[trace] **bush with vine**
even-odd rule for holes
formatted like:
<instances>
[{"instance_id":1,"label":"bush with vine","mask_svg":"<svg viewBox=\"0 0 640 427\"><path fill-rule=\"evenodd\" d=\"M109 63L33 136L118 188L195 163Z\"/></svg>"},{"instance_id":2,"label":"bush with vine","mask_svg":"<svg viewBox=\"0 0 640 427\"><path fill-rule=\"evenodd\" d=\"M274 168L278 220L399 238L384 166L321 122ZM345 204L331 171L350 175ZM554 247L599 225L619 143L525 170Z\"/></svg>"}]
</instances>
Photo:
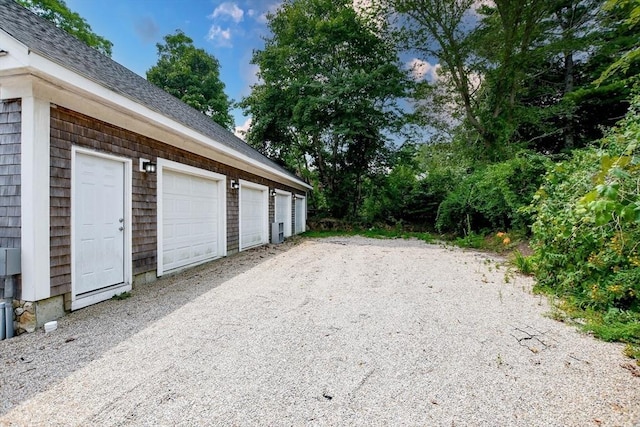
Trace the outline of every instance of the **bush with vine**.
<instances>
[{"instance_id":1,"label":"bush with vine","mask_svg":"<svg viewBox=\"0 0 640 427\"><path fill-rule=\"evenodd\" d=\"M589 312L596 321L591 329L603 337L640 343L640 239L640 97L637 97L627 117L603 139L601 147L577 151L570 161L558 164L546 177L529 211L537 216L532 228L538 285L564 298L577 308ZM617 337L615 330L621 331Z\"/></svg>"}]
</instances>

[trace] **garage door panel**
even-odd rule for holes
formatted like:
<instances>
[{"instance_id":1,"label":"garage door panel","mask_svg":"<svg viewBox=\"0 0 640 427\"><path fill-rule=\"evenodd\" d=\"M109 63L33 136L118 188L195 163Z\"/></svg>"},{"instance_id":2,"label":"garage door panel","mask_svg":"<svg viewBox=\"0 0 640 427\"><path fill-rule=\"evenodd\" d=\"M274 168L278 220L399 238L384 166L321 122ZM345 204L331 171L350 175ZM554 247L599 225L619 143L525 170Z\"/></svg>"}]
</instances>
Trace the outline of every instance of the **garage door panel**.
<instances>
[{"instance_id":1,"label":"garage door panel","mask_svg":"<svg viewBox=\"0 0 640 427\"><path fill-rule=\"evenodd\" d=\"M162 250L163 270L167 271L221 256L219 234L225 231L220 229L220 202L218 197L220 181L209 178L168 170L163 170L163 225Z\"/></svg>"},{"instance_id":2,"label":"garage door panel","mask_svg":"<svg viewBox=\"0 0 640 427\"><path fill-rule=\"evenodd\" d=\"M243 249L262 244L267 243L266 239L268 235L265 228L267 223L268 208L263 190L244 186L241 188L240 201L240 248Z\"/></svg>"},{"instance_id":3,"label":"garage door panel","mask_svg":"<svg viewBox=\"0 0 640 427\"><path fill-rule=\"evenodd\" d=\"M306 215L306 200L303 198L296 198L295 203L295 233L301 233L305 231Z\"/></svg>"}]
</instances>

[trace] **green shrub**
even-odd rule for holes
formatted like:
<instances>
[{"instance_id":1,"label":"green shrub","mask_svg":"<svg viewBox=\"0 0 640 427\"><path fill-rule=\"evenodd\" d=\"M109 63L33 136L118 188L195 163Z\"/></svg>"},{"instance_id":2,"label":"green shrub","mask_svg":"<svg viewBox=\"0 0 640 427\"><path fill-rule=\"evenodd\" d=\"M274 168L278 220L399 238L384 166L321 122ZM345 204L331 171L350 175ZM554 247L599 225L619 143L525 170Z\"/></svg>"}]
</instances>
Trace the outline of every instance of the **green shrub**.
<instances>
[{"instance_id":1,"label":"green shrub","mask_svg":"<svg viewBox=\"0 0 640 427\"><path fill-rule=\"evenodd\" d=\"M440 232L450 232L458 234L514 229L525 231L532 221L531 215L520 208L530 204L533 196L550 164L546 157L529 152L521 152L514 158L503 162L486 166L468 175L447 195L439 206L436 227Z\"/></svg>"},{"instance_id":2,"label":"green shrub","mask_svg":"<svg viewBox=\"0 0 640 427\"><path fill-rule=\"evenodd\" d=\"M425 224L433 228L437 218L439 206L456 186L460 178L456 171L444 168L431 171L416 181L411 193L410 198L404 210L407 220L413 223Z\"/></svg>"},{"instance_id":3,"label":"green shrub","mask_svg":"<svg viewBox=\"0 0 640 427\"><path fill-rule=\"evenodd\" d=\"M513 258L512 262L519 272L526 275L532 275L534 271L534 265L532 257L523 255L518 249L513 252Z\"/></svg>"},{"instance_id":4,"label":"green shrub","mask_svg":"<svg viewBox=\"0 0 640 427\"><path fill-rule=\"evenodd\" d=\"M412 192L417 180L415 170L411 165L399 164L394 167L387 175L371 178L368 182L369 194L365 197L361 211L362 219L367 223L372 224L378 222L394 225L408 220L406 213L406 208L410 201Z\"/></svg>"},{"instance_id":5,"label":"green shrub","mask_svg":"<svg viewBox=\"0 0 640 427\"><path fill-rule=\"evenodd\" d=\"M601 149L592 148L576 151L570 161L561 163L545 177L544 183L537 193L531 211L537 216L532 228L535 269L539 287L562 297L577 309L592 313L588 329L608 340L616 339L636 343L640 342L638 322L640 307L640 161L640 117L637 100L625 119L603 139Z\"/></svg>"},{"instance_id":6,"label":"green shrub","mask_svg":"<svg viewBox=\"0 0 640 427\"><path fill-rule=\"evenodd\" d=\"M439 206L449 192L453 190L464 173L460 166L460 161L450 159L456 155L451 153L450 145L441 144L420 147L420 149L405 148L394 167L389 172L370 176L366 181L364 187L365 198L360 213L361 220L366 224L372 225L379 224L394 226L412 225L422 229L433 229Z\"/></svg>"}]
</instances>

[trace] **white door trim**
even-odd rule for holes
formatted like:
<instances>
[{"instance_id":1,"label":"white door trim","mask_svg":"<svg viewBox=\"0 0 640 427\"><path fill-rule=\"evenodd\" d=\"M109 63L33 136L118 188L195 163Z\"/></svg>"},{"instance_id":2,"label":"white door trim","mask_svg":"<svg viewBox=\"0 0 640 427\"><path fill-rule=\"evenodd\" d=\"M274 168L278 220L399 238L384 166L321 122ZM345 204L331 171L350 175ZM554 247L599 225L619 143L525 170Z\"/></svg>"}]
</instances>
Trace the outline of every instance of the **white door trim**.
<instances>
[{"instance_id":1,"label":"white door trim","mask_svg":"<svg viewBox=\"0 0 640 427\"><path fill-rule=\"evenodd\" d=\"M132 199L132 160L72 145L71 168L71 280L72 289L71 296L71 310L79 309L110 298L115 295L131 290L132 276L132 219L131 215ZM77 203L75 199L76 165L76 157L78 153L111 160L123 163L124 167L124 249L124 282L104 289L100 289L78 297L76 293L75 263L78 258L76 252L75 242L76 234L75 226Z\"/></svg>"},{"instance_id":2,"label":"white door trim","mask_svg":"<svg viewBox=\"0 0 640 427\"><path fill-rule=\"evenodd\" d=\"M163 262L163 225L163 173L164 169L183 173L219 181L218 190L218 197L220 201L218 216L219 220L218 229L220 234L219 239L219 253L223 256L227 256L227 226L226 189L227 182L225 175L209 171L161 158L157 158L157 165L157 277L161 276L165 273ZM192 267L193 265L187 266Z\"/></svg>"},{"instance_id":3,"label":"white door trim","mask_svg":"<svg viewBox=\"0 0 640 427\"><path fill-rule=\"evenodd\" d=\"M268 202L269 194L269 187L264 185L240 179L239 181L238 200L239 211L238 214L238 239L239 251L260 245L253 245L246 247L242 247L242 211L241 194L243 187L262 191L263 195L263 202L265 209L262 230L263 235L261 244L265 244L269 242L269 200Z\"/></svg>"}]
</instances>

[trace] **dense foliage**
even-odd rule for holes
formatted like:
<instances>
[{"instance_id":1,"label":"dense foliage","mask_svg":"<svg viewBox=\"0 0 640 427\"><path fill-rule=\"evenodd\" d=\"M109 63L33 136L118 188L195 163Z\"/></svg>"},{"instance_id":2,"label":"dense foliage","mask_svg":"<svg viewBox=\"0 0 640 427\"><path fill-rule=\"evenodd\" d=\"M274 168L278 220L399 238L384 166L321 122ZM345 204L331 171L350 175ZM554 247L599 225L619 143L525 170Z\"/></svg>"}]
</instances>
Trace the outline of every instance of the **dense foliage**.
<instances>
[{"instance_id":1,"label":"dense foliage","mask_svg":"<svg viewBox=\"0 0 640 427\"><path fill-rule=\"evenodd\" d=\"M58 27L82 41L91 47L108 56L111 56L113 44L108 40L94 33L89 25L84 18L69 9L64 0L15 0L20 4L29 9L37 15L46 19L52 22Z\"/></svg>"},{"instance_id":2,"label":"dense foliage","mask_svg":"<svg viewBox=\"0 0 640 427\"><path fill-rule=\"evenodd\" d=\"M477 231L484 232L513 229L525 233L532 222L532 217L520 209L528 205L541 182L541 178L547 170L549 161L544 156L527 152L522 152L512 159L502 162L488 165L477 170L462 179L440 204L436 226L439 231L461 234Z\"/></svg>"},{"instance_id":3,"label":"dense foliage","mask_svg":"<svg viewBox=\"0 0 640 427\"><path fill-rule=\"evenodd\" d=\"M559 163L546 177L543 185L537 193L532 207L537 219L533 227L536 274L539 286L565 298L576 308L605 314L595 320L597 333L611 339L620 339L640 344L640 239L640 97L638 97L629 115L603 139L601 147L576 152L571 160Z\"/></svg>"},{"instance_id":4,"label":"dense foliage","mask_svg":"<svg viewBox=\"0 0 640 427\"><path fill-rule=\"evenodd\" d=\"M229 112L231 103L224 91L225 85L220 79L219 66L218 60L203 49L196 48L193 44L193 40L178 29L174 34L170 34L164 37L164 44L157 44L159 58L158 63L147 71L147 79L164 90L180 99L187 104L208 116L215 122L228 129L232 129L234 122Z\"/></svg>"}]
</instances>

